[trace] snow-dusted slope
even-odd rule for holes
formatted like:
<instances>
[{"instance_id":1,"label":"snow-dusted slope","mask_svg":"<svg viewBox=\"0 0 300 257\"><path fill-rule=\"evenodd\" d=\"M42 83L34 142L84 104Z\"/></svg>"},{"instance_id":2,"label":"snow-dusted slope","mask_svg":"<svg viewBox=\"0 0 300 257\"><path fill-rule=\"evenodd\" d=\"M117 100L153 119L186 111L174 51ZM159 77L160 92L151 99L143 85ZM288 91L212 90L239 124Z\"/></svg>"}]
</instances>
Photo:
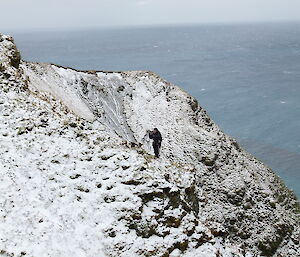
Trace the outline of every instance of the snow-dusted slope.
<instances>
[{"instance_id":1,"label":"snow-dusted slope","mask_svg":"<svg viewBox=\"0 0 300 257\"><path fill-rule=\"evenodd\" d=\"M211 120L193 97L150 72L111 72L79 71L54 65L23 62L11 38L0 34L0 172L0 256L129 256L183 256L187 257L202 256L214 257L221 256L300 256L299 243L300 232L299 219L299 204L293 195L270 169L241 149L234 140L225 135ZM162 155L158 160L154 158L146 130L158 127L163 136Z\"/></svg>"}]
</instances>

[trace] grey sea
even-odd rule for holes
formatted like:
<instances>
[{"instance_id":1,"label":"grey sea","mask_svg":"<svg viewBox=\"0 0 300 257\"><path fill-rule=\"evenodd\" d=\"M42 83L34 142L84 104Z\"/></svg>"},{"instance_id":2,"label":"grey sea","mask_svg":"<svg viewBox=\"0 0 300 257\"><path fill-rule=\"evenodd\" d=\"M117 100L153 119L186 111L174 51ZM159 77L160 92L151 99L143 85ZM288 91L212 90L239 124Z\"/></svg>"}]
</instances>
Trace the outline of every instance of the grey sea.
<instances>
[{"instance_id":1,"label":"grey sea","mask_svg":"<svg viewBox=\"0 0 300 257\"><path fill-rule=\"evenodd\" d=\"M123 70L150 70L157 73L167 80L181 87L195 97L224 132L237 139L243 147L274 170L300 198L300 23L274 23L272 24L212 25L193 26L104 29L93 29L89 30L17 32L12 33L24 59L30 61L49 62L81 69L125 71Z\"/></svg>"}]
</instances>

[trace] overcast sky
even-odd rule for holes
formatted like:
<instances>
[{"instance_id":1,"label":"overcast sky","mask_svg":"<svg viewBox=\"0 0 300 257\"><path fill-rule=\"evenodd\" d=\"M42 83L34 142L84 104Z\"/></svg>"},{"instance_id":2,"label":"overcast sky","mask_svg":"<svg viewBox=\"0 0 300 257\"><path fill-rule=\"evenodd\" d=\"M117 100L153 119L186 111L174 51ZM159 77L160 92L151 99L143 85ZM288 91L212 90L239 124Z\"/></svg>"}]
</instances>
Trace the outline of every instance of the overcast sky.
<instances>
[{"instance_id":1,"label":"overcast sky","mask_svg":"<svg viewBox=\"0 0 300 257\"><path fill-rule=\"evenodd\" d=\"M0 0L0 31L19 30L24 30L38 28L52 28L57 29L91 27L132 26L170 24L205 23L242 22L279 21L300 20L300 0Z\"/></svg>"}]
</instances>

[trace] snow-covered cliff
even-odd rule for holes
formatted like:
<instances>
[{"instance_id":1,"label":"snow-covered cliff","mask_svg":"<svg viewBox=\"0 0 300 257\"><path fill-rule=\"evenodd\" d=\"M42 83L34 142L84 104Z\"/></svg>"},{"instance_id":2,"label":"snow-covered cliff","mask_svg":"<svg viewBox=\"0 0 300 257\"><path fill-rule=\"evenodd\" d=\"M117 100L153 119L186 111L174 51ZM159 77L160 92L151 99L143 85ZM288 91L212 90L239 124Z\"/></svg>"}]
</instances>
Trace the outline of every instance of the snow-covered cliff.
<instances>
[{"instance_id":1,"label":"snow-covered cliff","mask_svg":"<svg viewBox=\"0 0 300 257\"><path fill-rule=\"evenodd\" d=\"M270 169L239 147L235 140L225 135L207 115L194 98L179 88L165 81L151 72L113 72L81 71L49 64L23 62L12 38L0 34L0 195L0 256L121 256L125 257L146 256L183 257L205 256L212 257L227 256L300 256L300 207L294 195ZM164 137L160 159L154 158L146 130L158 127Z\"/></svg>"}]
</instances>

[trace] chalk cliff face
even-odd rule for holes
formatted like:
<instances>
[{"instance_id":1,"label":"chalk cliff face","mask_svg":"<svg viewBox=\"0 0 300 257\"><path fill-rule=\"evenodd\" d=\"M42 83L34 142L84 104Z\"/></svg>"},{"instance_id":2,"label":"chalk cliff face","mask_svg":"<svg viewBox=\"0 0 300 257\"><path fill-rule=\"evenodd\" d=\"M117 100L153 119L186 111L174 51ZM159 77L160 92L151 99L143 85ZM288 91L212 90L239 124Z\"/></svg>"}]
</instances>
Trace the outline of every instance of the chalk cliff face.
<instances>
[{"instance_id":1,"label":"chalk cliff face","mask_svg":"<svg viewBox=\"0 0 300 257\"><path fill-rule=\"evenodd\" d=\"M32 63L23 61L11 37L0 35L0 171L0 256L165 256L209 256L213 257L224 256L300 256L300 207L294 195L269 168L239 147L235 140L224 134L208 116L195 99L179 88L165 81L152 72L113 72L81 71L49 64ZM154 158L146 130L158 127L164 137L159 160Z\"/></svg>"}]
</instances>

